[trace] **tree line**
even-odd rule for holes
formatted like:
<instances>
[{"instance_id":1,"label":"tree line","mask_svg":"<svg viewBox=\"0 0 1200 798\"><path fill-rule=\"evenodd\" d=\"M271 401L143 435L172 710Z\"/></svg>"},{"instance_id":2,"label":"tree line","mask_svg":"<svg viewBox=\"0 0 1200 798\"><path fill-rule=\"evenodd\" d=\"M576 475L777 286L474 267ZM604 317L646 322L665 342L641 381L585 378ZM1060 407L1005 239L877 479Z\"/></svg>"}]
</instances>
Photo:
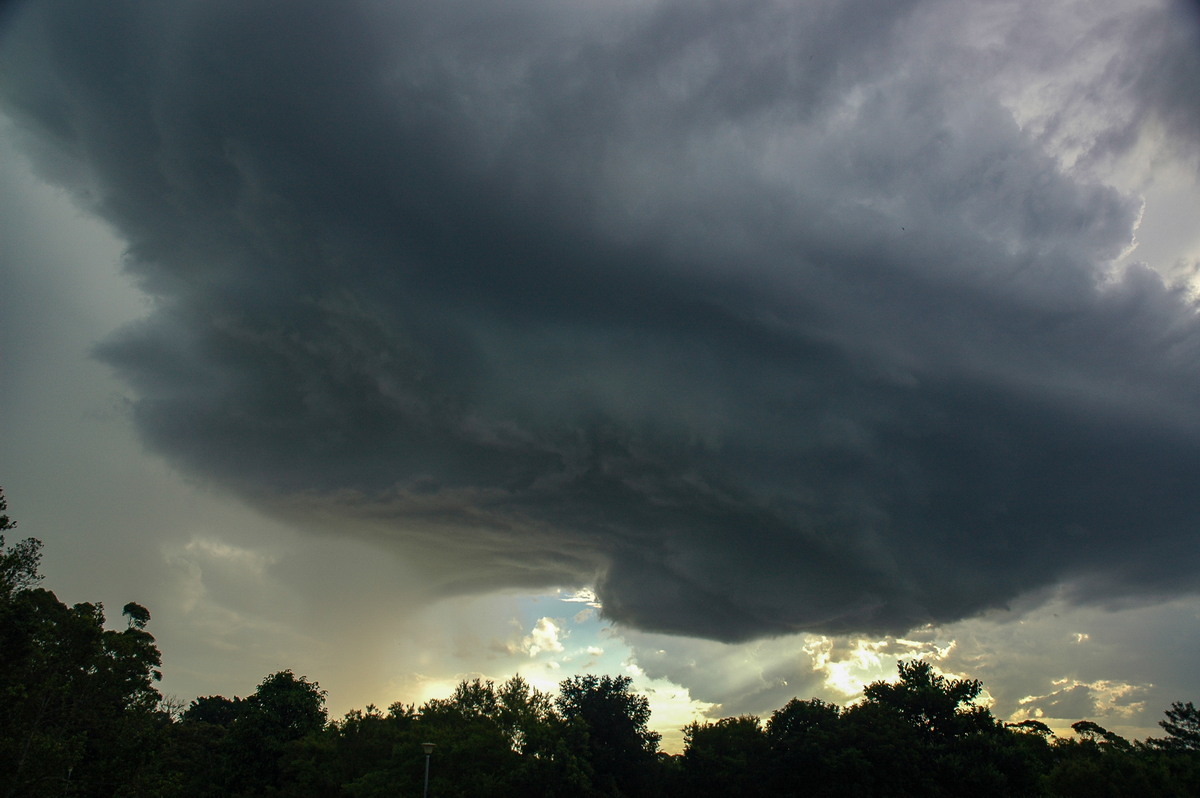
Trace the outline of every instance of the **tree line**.
<instances>
[{"instance_id":1,"label":"tree line","mask_svg":"<svg viewBox=\"0 0 1200 798\"><path fill-rule=\"evenodd\" d=\"M1087 719L1074 724L1075 736L1059 738L1037 719L1004 724L979 702L983 686L978 680L947 678L926 661L899 662L897 679L865 685L863 700L845 708L815 699L793 699L766 718L739 716L687 725L682 755L664 755L650 723L650 705L625 676L578 675L562 681L555 695L538 691L517 675L504 682L465 680L447 698L352 711L331 721L320 685L288 670L268 675L248 697L201 696L184 705L164 699L154 685L161 679L159 651L147 627L151 614L136 602L124 606L125 629L107 630L101 604L66 605L40 585L41 543L31 537L9 545L0 534L0 796L147 796L295 796L369 798L422 794L426 757L422 744L433 743L429 795L441 796L689 796L1191 796L1200 795L1200 709L1177 701L1165 713L1162 738L1130 742ZM3 495L0 491L0 532L13 530Z\"/></svg>"}]
</instances>

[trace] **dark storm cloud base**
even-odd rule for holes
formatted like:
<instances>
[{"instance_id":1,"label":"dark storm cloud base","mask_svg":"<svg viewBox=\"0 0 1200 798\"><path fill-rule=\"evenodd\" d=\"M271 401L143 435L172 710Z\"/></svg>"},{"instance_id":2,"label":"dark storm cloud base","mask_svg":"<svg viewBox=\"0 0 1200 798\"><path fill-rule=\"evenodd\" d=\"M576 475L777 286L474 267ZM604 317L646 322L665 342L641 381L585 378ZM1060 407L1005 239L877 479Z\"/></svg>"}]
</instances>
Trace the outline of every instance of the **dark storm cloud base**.
<instances>
[{"instance_id":1,"label":"dark storm cloud base","mask_svg":"<svg viewBox=\"0 0 1200 798\"><path fill-rule=\"evenodd\" d=\"M1078 596L1167 596L1197 588L1196 507L1189 490L1200 480L1200 331L1191 299L1146 268L1104 271L1131 241L1140 203L1059 164L1000 102L985 51L948 43L954 70L932 55L931 4L663 3L643 8L546 4L205 3L29 5L11 21L25 33L0 64L6 112L38 138L37 163L129 241L128 269L155 302L148 316L98 347L135 391L134 418L147 443L177 463L274 512L327 532L384 538L424 564L449 591L594 581L609 617L642 628L733 640L791 631L890 632L961 618L1051 585L1070 583ZM1163 119L1182 147L1195 147L1197 120L1174 106L1193 46L1162 11L1131 19L1169 83L1140 93L1139 114ZM1110 156L1136 139L1136 120L1092 143L1088 158ZM1129 61L1121 87L1152 81Z\"/></svg>"}]
</instances>

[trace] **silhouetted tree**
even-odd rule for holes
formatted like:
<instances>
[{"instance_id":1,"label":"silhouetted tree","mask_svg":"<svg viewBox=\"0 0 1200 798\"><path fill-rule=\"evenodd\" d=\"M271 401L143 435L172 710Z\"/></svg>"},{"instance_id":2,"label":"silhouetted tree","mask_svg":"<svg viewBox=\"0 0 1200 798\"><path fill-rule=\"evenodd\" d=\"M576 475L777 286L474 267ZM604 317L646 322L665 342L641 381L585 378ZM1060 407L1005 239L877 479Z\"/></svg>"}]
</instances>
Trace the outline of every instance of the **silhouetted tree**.
<instances>
[{"instance_id":1,"label":"silhouetted tree","mask_svg":"<svg viewBox=\"0 0 1200 798\"><path fill-rule=\"evenodd\" d=\"M945 677L924 661L898 662L898 680L866 685L863 701L846 709L814 699L789 701L764 723L750 715L687 725L682 756L660 755L646 697L631 692L631 678L587 675L566 679L553 699L516 676L500 685L480 679L461 682L447 699L432 699L420 708L394 703L385 714L373 705L328 724L321 687L286 670L267 676L248 698L197 697L175 718L155 688L160 660L145 606L125 604L126 629L108 631L100 604L65 605L38 584L41 543L31 538L9 546L0 536L0 796L69 796L126 798L184 795L194 798L269 796L374 798L418 793L423 774L422 741L437 744L431 792L441 798L534 795L550 798L771 795L816 797L841 796L1025 796L1073 798L1200 795L1200 713L1192 703L1174 702L1160 723L1168 737L1133 744L1089 719L1073 723L1074 737L1057 739L1039 719L1000 724L980 702L980 681ZM14 528L0 491L0 532Z\"/></svg>"},{"instance_id":2,"label":"silhouetted tree","mask_svg":"<svg viewBox=\"0 0 1200 798\"><path fill-rule=\"evenodd\" d=\"M631 678L626 676L610 677L587 674L572 677L560 683L556 706L567 724L572 743L580 756L591 768L594 786L604 794L640 795L651 789L655 778L656 756L660 735L648 728L650 710L647 698L630 692Z\"/></svg>"},{"instance_id":3,"label":"silhouetted tree","mask_svg":"<svg viewBox=\"0 0 1200 798\"><path fill-rule=\"evenodd\" d=\"M39 572L42 544L37 538L28 538L6 547L4 534L0 534L0 601L10 601L15 593L35 587L42 580ZM11 531L18 525L8 517L6 511L9 504L0 487L0 532Z\"/></svg>"},{"instance_id":4,"label":"silhouetted tree","mask_svg":"<svg viewBox=\"0 0 1200 798\"><path fill-rule=\"evenodd\" d=\"M894 683L879 681L864 687L864 694L868 702L894 712L908 724L923 735L938 738L945 738L994 729L997 723L988 709L975 703L982 691L982 683L975 679L949 679L935 672L931 663L919 661L898 663L899 680Z\"/></svg>"},{"instance_id":5,"label":"silhouetted tree","mask_svg":"<svg viewBox=\"0 0 1200 798\"><path fill-rule=\"evenodd\" d=\"M238 705L238 713L229 727L225 743L231 766L231 791L237 794L256 794L280 786L280 761L288 744L321 731L325 724L324 693L317 683L308 681L305 677L297 677L289 669L267 676L254 692Z\"/></svg>"},{"instance_id":6,"label":"silhouetted tree","mask_svg":"<svg viewBox=\"0 0 1200 798\"><path fill-rule=\"evenodd\" d=\"M85 603L67 607L51 592L37 587L41 543L31 538L8 548L0 537L0 763L0 794L13 796L70 795L110 795L133 780L150 756L161 719L155 709L161 697L154 687L161 659L153 637L144 629L145 623L119 632L105 629L102 605ZM9 530L15 525L4 515L2 526Z\"/></svg>"},{"instance_id":7,"label":"silhouetted tree","mask_svg":"<svg viewBox=\"0 0 1200 798\"><path fill-rule=\"evenodd\" d=\"M770 748L767 779L775 793L781 795L799 794L816 796L837 794L838 788L846 783L847 777L843 770L857 771L863 765L853 749L843 744L842 712L839 706L814 698L809 700L792 699L783 707L773 713L766 724L766 735Z\"/></svg>"},{"instance_id":8,"label":"silhouetted tree","mask_svg":"<svg viewBox=\"0 0 1200 798\"><path fill-rule=\"evenodd\" d=\"M229 699L223 696L203 696L195 698L184 711L182 717L183 721L195 723L205 723L225 728L229 727L242 713L242 699L238 698Z\"/></svg>"},{"instance_id":9,"label":"silhouetted tree","mask_svg":"<svg viewBox=\"0 0 1200 798\"><path fill-rule=\"evenodd\" d=\"M123 608L122 614L128 619L128 627L131 629L135 628L140 630L145 628L151 617L149 611L143 606L133 602L126 604Z\"/></svg>"},{"instance_id":10,"label":"silhouetted tree","mask_svg":"<svg viewBox=\"0 0 1200 798\"><path fill-rule=\"evenodd\" d=\"M1167 732L1168 737L1150 741L1158 747L1173 750L1200 751L1200 713L1192 703L1173 702L1170 708L1164 712L1166 720L1159 721L1159 725Z\"/></svg>"},{"instance_id":11,"label":"silhouetted tree","mask_svg":"<svg viewBox=\"0 0 1200 798\"><path fill-rule=\"evenodd\" d=\"M1197 794L1194 790L1194 778L1178 773L1172 774L1167 762L1160 758L1160 753L1147 746L1133 746L1093 722L1084 720L1071 725L1079 735L1079 739L1068 738L1056 740L1052 746L1053 762L1045 777L1046 790L1052 795L1067 798L1120 798L1127 796L1189 796Z\"/></svg>"},{"instance_id":12,"label":"silhouetted tree","mask_svg":"<svg viewBox=\"0 0 1200 798\"><path fill-rule=\"evenodd\" d=\"M869 765L855 777L864 782L861 790L876 795L943 795L1004 796L1037 794L1037 772L1023 756L1028 746L996 721L989 710L976 702L982 692L982 683L974 679L952 679L938 673L927 661L899 662L897 682L876 682L864 687L865 702L845 712L844 719L853 729L853 747Z\"/></svg>"},{"instance_id":13,"label":"silhouetted tree","mask_svg":"<svg viewBox=\"0 0 1200 798\"><path fill-rule=\"evenodd\" d=\"M1129 742L1120 736L1089 720L1080 720L1071 725L1072 729L1085 741L1122 750L1126 750L1131 747Z\"/></svg>"},{"instance_id":14,"label":"silhouetted tree","mask_svg":"<svg viewBox=\"0 0 1200 798\"><path fill-rule=\"evenodd\" d=\"M1044 739L1048 739L1053 736L1052 730L1044 722L1034 719L1026 719L1019 722L1005 723L1006 728L1015 729L1020 731L1038 735Z\"/></svg>"},{"instance_id":15,"label":"silhouetted tree","mask_svg":"<svg viewBox=\"0 0 1200 798\"><path fill-rule=\"evenodd\" d=\"M751 716L737 716L706 723L693 722L684 729L685 750L683 754L684 794L695 796L757 796L763 794L765 767L768 758L769 744L758 717Z\"/></svg>"}]
</instances>

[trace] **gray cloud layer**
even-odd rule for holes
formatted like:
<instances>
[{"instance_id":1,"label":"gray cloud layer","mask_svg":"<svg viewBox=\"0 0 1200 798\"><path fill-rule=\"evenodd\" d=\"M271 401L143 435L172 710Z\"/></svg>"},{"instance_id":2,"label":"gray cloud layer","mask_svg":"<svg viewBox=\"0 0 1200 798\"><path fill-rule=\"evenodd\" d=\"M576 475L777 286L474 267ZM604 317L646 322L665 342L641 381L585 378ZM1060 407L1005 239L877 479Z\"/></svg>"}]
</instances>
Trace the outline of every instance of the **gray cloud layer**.
<instances>
[{"instance_id":1,"label":"gray cloud layer","mask_svg":"<svg viewBox=\"0 0 1200 798\"><path fill-rule=\"evenodd\" d=\"M954 620L1064 581L1082 597L1171 595L1197 589L1196 506L1189 492L1200 477L1200 328L1191 299L1147 268L1110 269L1131 242L1141 203L1096 180L1094 165L1132 150L1145 123L1160 121L1179 151L1196 154L1200 120L1177 102L1196 78L1195 31L1159 5L1103 16L1064 48L1013 3L987 28L953 3L777 3L332 3L180 2L161 7L119 0L28 5L10 20L0 55L4 108L29 132L29 148L45 176L70 188L129 242L129 270L154 300L152 313L98 350L136 392L134 418L147 443L179 464L277 513L333 533L371 536L403 546L451 591L595 580L608 615L637 627L731 640L796 630L898 632L925 622ZM1033 74L1082 105L1017 124ZM1109 68L1074 79L1059 71L1082 56L1110 58Z\"/></svg>"}]
</instances>

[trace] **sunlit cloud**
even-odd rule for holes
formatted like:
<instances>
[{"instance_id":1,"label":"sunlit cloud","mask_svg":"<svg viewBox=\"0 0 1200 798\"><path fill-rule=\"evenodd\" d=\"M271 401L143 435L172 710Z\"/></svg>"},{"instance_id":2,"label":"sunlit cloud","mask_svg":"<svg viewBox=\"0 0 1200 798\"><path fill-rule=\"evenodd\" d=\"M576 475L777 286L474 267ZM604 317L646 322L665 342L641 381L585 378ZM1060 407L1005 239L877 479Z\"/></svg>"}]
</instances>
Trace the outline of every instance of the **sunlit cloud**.
<instances>
[{"instance_id":1,"label":"sunlit cloud","mask_svg":"<svg viewBox=\"0 0 1200 798\"><path fill-rule=\"evenodd\" d=\"M534 657L543 652L561 652L565 649L560 637L560 629L553 619L544 617L538 620L530 634L522 640L523 649L528 652L530 657Z\"/></svg>"}]
</instances>

